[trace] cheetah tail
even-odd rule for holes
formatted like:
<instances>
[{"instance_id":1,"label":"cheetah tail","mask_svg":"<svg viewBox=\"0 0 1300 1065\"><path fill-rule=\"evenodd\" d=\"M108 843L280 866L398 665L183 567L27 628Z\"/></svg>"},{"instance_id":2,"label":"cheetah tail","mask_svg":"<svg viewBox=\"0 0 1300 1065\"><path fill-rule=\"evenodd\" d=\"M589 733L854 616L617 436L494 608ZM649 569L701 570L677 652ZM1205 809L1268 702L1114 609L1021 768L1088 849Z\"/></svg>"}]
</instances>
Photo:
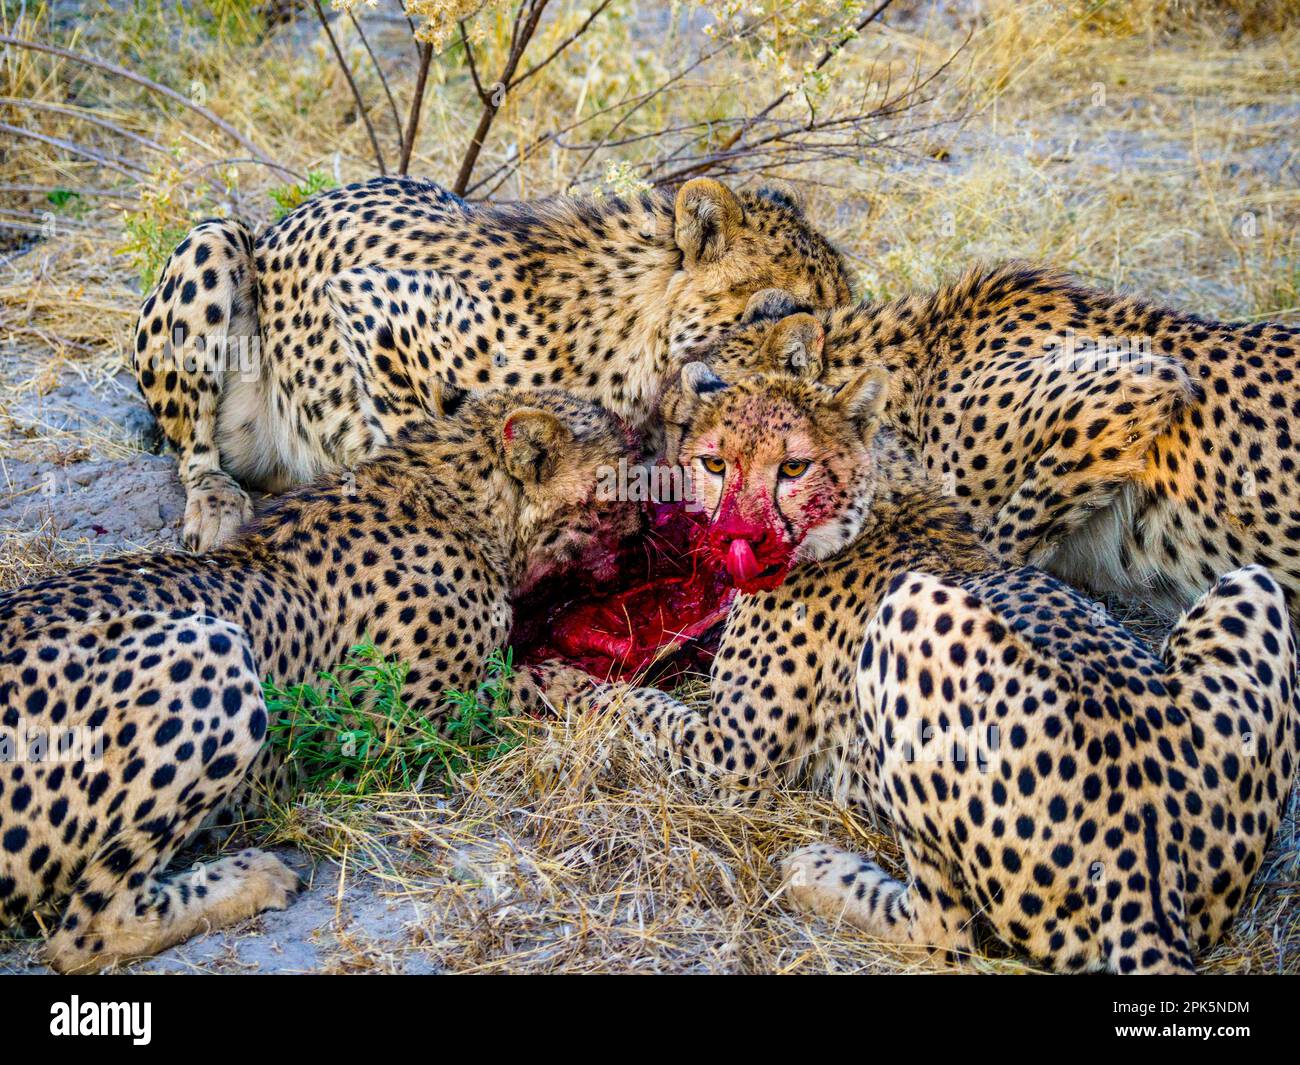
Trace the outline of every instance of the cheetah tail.
<instances>
[{"instance_id":1,"label":"cheetah tail","mask_svg":"<svg viewBox=\"0 0 1300 1065\"><path fill-rule=\"evenodd\" d=\"M208 219L195 226L169 257L153 290L145 300L136 321L133 367L142 394L168 440L182 453L182 479L189 485L203 473L219 468L216 444L217 407L228 369L256 373L261 354L252 232L234 219Z\"/></svg>"},{"instance_id":2,"label":"cheetah tail","mask_svg":"<svg viewBox=\"0 0 1300 1065\"><path fill-rule=\"evenodd\" d=\"M1296 697L1296 645L1284 592L1265 567L1251 565L1226 574L1182 616L1166 641L1162 654L1172 680L1177 683L1176 701L1206 733L1206 744L1221 747L1224 756L1234 756L1247 772L1253 764L1265 765L1276 755L1281 755L1293 774L1300 721L1300 704Z\"/></svg>"}]
</instances>

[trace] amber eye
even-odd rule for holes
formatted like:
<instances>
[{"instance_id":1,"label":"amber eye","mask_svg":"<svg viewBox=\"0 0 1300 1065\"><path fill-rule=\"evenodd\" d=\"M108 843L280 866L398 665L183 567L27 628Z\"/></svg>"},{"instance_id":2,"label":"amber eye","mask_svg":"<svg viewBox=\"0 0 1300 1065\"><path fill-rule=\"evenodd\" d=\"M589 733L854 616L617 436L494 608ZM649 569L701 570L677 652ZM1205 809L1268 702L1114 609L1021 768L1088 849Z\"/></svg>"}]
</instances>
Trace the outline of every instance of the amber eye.
<instances>
[{"instance_id":1,"label":"amber eye","mask_svg":"<svg viewBox=\"0 0 1300 1065\"><path fill-rule=\"evenodd\" d=\"M717 476L724 475L726 468L726 461L715 455L700 456L700 461L705 470L710 474Z\"/></svg>"},{"instance_id":2,"label":"amber eye","mask_svg":"<svg viewBox=\"0 0 1300 1065\"><path fill-rule=\"evenodd\" d=\"M779 473L782 478L791 480L799 478L806 472L810 465L810 460L787 460L780 465Z\"/></svg>"}]
</instances>

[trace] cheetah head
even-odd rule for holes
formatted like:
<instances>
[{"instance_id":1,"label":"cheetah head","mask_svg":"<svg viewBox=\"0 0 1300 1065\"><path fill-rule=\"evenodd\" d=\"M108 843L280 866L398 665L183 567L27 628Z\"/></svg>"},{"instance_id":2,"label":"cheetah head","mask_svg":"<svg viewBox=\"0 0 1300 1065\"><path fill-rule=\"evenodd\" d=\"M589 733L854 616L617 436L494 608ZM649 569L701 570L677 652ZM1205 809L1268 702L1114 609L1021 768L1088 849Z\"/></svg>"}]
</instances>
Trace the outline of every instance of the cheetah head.
<instances>
[{"instance_id":1,"label":"cheetah head","mask_svg":"<svg viewBox=\"0 0 1300 1065\"><path fill-rule=\"evenodd\" d=\"M683 258L672 297L670 355L678 366L691 358L716 338L719 331L737 322L758 292L776 288L809 307L827 308L852 302L850 275L845 259L806 219L802 200L791 187L766 187L737 194L711 179L695 179L682 186L676 197L674 238Z\"/></svg>"},{"instance_id":2,"label":"cheetah head","mask_svg":"<svg viewBox=\"0 0 1300 1065\"><path fill-rule=\"evenodd\" d=\"M889 390L886 371L873 368L835 391L808 379L778 374L755 374L730 383L698 361L683 367L677 414L683 425L679 461L691 470L697 501L709 518L704 538L706 552L723 566L742 593L775 588L794 564L829 558L860 534L875 494L877 473L871 446Z\"/></svg>"},{"instance_id":3,"label":"cheetah head","mask_svg":"<svg viewBox=\"0 0 1300 1065\"><path fill-rule=\"evenodd\" d=\"M698 359L723 378L733 381L756 374L775 374L817 381L823 373L824 330L821 322L789 293L778 289L765 289L755 294L749 302L739 324L725 333ZM668 382L661 395L660 410L665 436L665 460L670 464L677 464L683 433L697 406L697 397L684 389L682 377Z\"/></svg>"},{"instance_id":4,"label":"cheetah head","mask_svg":"<svg viewBox=\"0 0 1300 1065\"><path fill-rule=\"evenodd\" d=\"M518 513L515 525L519 576L518 594L526 593L550 576L581 570L598 583L617 576L620 545L641 530L643 516L639 502L620 498L616 487L620 464L635 464L639 456L634 435L617 416L596 405L556 390L523 393L501 424L500 436L506 471L518 487Z\"/></svg>"}]
</instances>

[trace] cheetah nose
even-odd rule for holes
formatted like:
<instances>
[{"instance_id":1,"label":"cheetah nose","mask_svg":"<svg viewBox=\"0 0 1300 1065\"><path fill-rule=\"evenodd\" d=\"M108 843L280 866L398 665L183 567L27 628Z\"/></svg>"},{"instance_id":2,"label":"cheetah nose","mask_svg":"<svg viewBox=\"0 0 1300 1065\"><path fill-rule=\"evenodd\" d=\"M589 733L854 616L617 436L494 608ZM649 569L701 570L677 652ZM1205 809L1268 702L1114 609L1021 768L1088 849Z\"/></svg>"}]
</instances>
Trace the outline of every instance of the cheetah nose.
<instances>
[{"instance_id":1,"label":"cheetah nose","mask_svg":"<svg viewBox=\"0 0 1300 1065\"><path fill-rule=\"evenodd\" d=\"M761 569L750 541L742 538L732 539L726 555L726 568L733 582L742 586L754 580L760 573Z\"/></svg>"}]
</instances>

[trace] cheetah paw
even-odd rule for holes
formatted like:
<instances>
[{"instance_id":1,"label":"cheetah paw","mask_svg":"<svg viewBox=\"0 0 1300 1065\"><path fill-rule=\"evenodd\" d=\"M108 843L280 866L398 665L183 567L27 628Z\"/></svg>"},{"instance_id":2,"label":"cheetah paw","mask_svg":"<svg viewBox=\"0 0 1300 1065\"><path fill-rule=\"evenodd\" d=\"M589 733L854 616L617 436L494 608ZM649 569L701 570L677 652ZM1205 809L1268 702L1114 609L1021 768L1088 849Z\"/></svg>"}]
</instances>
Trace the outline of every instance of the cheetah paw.
<instances>
[{"instance_id":1,"label":"cheetah paw","mask_svg":"<svg viewBox=\"0 0 1300 1065\"><path fill-rule=\"evenodd\" d=\"M233 862L253 912L285 909L303 889L303 882L297 873L291 869L276 855L255 849L248 849L235 856Z\"/></svg>"},{"instance_id":2,"label":"cheetah paw","mask_svg":"<svg viewBox=\"0 0 1300 1065\"><path fill-rule=\"evenodd\" d=\"M864 879L870 881L887 879L887 875L869 857L849 852L827 844L815 844L798 849L790 854L782 864L782 888L798 908L835 920L843 918L846 905L852 897L849 887Z\"/></svg>"},{"instance_id":3,"label":"cheetah paw","mask_svg":"<svg viewBox=\"0 0 1300 1065\"><path fill-rule=\"evenodd\" d=\"M593 691L599 684L592 675L579 668L557 660L552 660L537 666L530 667L529 671L533 681L546 703L556 710L561 710L568 704Z\"/></svg>"},{"instance_id":4,"label":"cheetah paw","mask_svg":"<svg viewBox=\"0 0 1300 1065\"><path fill-rule=\"evenodd\" d=\"M851 859L855 871L858 864L856 859L846 852L827 844L814 844L800 848L788 855L782 864L783 884L792 892L823 879L846 859Z\"/></svg>"},{"instance_id":5,"label":"cheetah paw","mask_svg":"<svg viewBox=\"0 0 1300 1065\"><path fill-rule=\"evenodd\" d=\"M238 529L252 518L253 512L249 495L224 471L211 471L199 477L189 487L182 531L182 541L189 551L202 552L212 550L232 538Z\"/></svg>"}]
</instances>

